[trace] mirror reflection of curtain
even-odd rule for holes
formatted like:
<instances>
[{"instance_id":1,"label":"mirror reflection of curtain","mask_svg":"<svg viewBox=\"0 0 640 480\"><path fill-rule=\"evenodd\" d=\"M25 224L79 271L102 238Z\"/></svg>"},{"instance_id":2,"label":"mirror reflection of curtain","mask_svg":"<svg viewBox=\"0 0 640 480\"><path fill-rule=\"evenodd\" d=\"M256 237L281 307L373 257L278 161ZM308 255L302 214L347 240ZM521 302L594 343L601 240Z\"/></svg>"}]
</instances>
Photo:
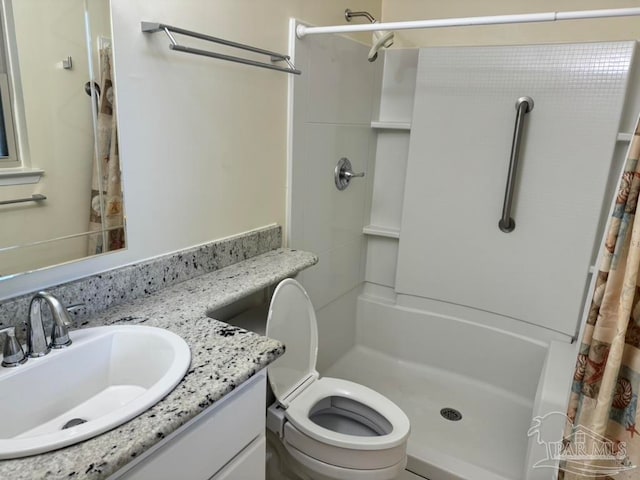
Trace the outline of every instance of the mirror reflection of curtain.
<instances>
[{"instance_id":1,"label":"mirror reflection of curtain","mask_svg":"<svg viewBox=\"0 0 640 480\"><path fill-rule=\"evenodd\" d=\"M112 56L111 47L100 48L100 93L98 107L96 154L93 171L89 231L104 231L101 235L89 235L88 254L97 254L124 248L125 244L123 206L123 202L118 145L118 134L116 124L116 111L114 90L112 80Z\"/></svg>"}]
</instances>

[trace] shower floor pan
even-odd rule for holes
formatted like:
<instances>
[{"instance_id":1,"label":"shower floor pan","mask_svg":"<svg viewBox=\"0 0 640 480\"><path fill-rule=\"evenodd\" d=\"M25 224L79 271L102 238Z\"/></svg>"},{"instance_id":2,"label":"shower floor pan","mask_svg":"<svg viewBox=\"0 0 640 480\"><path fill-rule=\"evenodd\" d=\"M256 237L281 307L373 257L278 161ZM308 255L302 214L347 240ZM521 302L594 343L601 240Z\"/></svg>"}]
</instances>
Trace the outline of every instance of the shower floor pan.
<instances>
[{"instance_id":1,"label":"shower floor pan","mask_svg":"<svg viewBox=\"0 0 640 480\"><path fill-rule=\"evenodd\" d=\"M389 398L405 411L411 422L411 432L408 444L408 470L420 476L434 480L512 480L522 478L527 445L527 433L532 417L532 403L511 393L467 377L416 363L400 360L364 346L356 346L323 373L327 376L342 378L360 383L376 390ZM463 416L458 420L449 420L440 411L448 408L455 409Z\"/></svg>"}]
</instances>

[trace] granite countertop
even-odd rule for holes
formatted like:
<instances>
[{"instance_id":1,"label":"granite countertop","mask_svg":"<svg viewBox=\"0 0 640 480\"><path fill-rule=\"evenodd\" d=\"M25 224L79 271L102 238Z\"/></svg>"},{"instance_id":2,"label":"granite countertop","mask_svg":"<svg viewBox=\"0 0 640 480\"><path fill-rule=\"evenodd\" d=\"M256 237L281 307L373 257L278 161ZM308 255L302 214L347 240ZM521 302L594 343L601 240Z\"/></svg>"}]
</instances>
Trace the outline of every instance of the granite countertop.
<instances>
[{"instance_id":1,"label":"granite countertop","mask_svg":"<svg viewBox=\"0 0 640 480\"><path fill-rule=\"evenodd\" d=\"M189 280L150 295L107 310L90 318L82 323L82 327L118 324L140 324L164 328L181 336L189 345L192 357L190 367L184 378L168 396L144 413L117 428L81 443L52 452L20 459L0 461L0 478L16 480L53 479L104 479L206 409L284 353L284 346L279 342L207 317L205 313L226 305L275 283L317 263L317 257L310 253L286 249L278 249Z\"/></svg>"}]
</instances>

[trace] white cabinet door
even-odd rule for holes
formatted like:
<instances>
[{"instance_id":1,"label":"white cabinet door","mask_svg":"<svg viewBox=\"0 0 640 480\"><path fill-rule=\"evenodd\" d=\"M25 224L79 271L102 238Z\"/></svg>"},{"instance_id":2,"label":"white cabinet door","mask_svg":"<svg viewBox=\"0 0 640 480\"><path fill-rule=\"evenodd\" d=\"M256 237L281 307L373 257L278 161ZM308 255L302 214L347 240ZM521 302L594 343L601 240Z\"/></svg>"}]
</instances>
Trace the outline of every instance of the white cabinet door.
<instances>
[{"instance_id":1,"label":"white cabinet door","mask_svg":"<svg viewBox=\"0 0 640 480\"><path fill-rule=\"evenodd\" d=\"M264 435L265 421L266 370L251 379L165 439L162 443L144 454L138 461L132 463L112 476L109 480L208 480L214 474L220 470L257 438Z\"/></svg>"},{"instance_id":2,"label":"white cabinet door","mask_svg":"<svg viewBox=\"0 0 640 480\"><path fill-rule=\"evenodd\" d=\"M265 459L266 443L265 436L263 435L253 442L217 474L209 480L265 480Z\"/></svg>"}]
</instances>

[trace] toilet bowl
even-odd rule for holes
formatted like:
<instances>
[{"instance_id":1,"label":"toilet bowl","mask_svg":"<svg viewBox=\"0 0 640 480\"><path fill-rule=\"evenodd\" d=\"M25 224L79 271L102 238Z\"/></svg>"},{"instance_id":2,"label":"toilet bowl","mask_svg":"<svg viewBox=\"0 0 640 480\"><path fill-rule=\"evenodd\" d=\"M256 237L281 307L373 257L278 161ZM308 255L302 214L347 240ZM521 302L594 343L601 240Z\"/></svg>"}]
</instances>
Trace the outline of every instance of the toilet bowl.
<instances>
[{"instance_id":1,"label":"toilet bowl","mask_svg":"<svg viewBox=\"0 0 640 480\"><path fill-rule=\"evenodd\" d=\"M276 435L286 451L286 461L294 463L290 470L302 472L301 477L316 480L332 479L375 480L392 480L406 467L406 446L410 428L409 420L400 408L381 394L360 384L337 378L320 378L316 369L317 347L317 326L314 308L304 288L294 279L286 279L278 285L273 295L268 315L266 335L284 342L286 349L284 356L268 367L268 378L277 401L267 410L267 428Z\"/></svg>"}]
</instances>

